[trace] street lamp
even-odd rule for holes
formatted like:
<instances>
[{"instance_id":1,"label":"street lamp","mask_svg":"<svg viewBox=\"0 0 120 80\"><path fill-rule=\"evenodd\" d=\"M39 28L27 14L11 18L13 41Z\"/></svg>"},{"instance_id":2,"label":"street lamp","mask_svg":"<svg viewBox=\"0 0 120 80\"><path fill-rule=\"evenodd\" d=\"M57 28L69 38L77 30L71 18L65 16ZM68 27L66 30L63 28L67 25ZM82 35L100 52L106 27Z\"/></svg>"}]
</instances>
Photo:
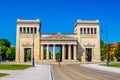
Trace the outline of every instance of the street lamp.
<instances>
[{"instance_id":1,"label":"street lamp","mask_svg":"<svg viewBox=\"0 0 120 80\"><path fill-rule=\"evenodd\" d=\"M108 47L108 32L107 28L103 26L105 28L106 34L106 42L107 40L106 49L106 66L109 66L109 60Z\"/></svg>"},{"instance_id":2,"label":"street lamp","mask_svg":"<svg viewBox=\"0 0 120 80\"><path fill-rule=\"evenodd\" d=\"M34 60L34 31L33 34L33 39L32 50L32 67L35 67Z\"/></svg>"},{"instance_id":3,"label":"street lamp","mask_svg":"<svg viewBox=\"0 0 120 80\"><path fill-rule=\"evenodd\" d=\"M1 59L2 61L1 56L2 58L1 53L1 45L0 48L0 65L1 63Z\"/></svg>"}]
</instances>

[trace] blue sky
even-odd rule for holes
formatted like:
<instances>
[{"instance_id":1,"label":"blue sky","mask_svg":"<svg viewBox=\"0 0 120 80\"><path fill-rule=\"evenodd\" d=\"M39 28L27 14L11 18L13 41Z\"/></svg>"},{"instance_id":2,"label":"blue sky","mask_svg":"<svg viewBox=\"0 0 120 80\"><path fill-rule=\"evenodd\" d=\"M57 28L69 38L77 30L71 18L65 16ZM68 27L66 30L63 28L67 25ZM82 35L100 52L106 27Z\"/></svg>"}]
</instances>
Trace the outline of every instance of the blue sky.
<instances>
[{"instance_id":1,"label":"blue sky","mask_svg":"<svg viewBox=\"0 0 120 80\"><path fill-rule=\"evenodd\" d=\"M17 18L24 19L38 19L38 17L41 21L42 25L41 29L42 33L55 33L59 32L64 33L73 33L74 29L74 23L75 23L77 19L88 20L100 20L100 24L101 28L103 26L107 27L108 33L108 38L110 43L115 43L119 41L120 41L120 1L118 0L1 0L0 3L0 38L5 38L9 40L10 40L11 44L14 45L16 44L16 20ZM105 35L105 31L103 28L103 32L101 35L101 40L102 38L105 42L106 40Z\"/></svg>"}]
</instances>

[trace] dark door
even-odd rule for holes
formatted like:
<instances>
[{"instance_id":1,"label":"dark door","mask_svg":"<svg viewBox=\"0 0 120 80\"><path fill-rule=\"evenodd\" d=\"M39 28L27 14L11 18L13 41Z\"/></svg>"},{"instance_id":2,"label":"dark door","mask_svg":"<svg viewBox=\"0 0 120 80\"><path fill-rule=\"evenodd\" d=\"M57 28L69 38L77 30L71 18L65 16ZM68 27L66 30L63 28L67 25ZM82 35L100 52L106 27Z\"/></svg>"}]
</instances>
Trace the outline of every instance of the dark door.
<instances>
[{"instance_id":1,"label":"dark door","mask_svg":"<svg viewBox=\"0 0 120 80\"><path fill-rule=\"evenodd\" d=\"M30 60L31 60L31 48L24 48L24 62L26 62Z\"/></svg>"},{"instance_id":2,"label":"dark door","mask_svg":"<svg viewBox=\"0 0 120 80\"><path fill-rule=\"evenodd\" d=\"M91 62L92 60L92 48L86 48L86 61Z\"/></svg>"}]
</instances>

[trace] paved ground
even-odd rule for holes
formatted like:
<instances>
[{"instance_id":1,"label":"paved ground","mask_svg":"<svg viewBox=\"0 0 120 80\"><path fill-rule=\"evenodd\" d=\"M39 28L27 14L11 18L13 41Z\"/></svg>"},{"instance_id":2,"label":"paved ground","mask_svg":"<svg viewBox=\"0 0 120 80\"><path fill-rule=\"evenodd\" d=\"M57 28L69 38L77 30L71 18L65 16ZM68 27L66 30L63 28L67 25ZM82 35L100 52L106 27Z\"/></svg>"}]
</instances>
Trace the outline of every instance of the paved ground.
<instances>
[{"instance_id":1,"label":"paved ground","mask_svg":"<svg viewBox=\"0 0 120 80\"><path fill-rule=\"evenodd\" d=\"M51 80L51 74L50 69L50 65L36 65L36 67L35 68L31 68L24 70L16 70L18 71L10 70L0 70L0 73L7 73L11 75L4 77L0 77L0 80Z\"/></svg>"},{"instance_id":2,"label":"paved ground","mask_svg":"<svg viewBox=\"0 0 120 80\"><path fill-rule=\"evenodd\" d=\"M79 66L82 66L92 68L105 71L109 72L120 73L120 68L109 67L103 66L99 66L99 64L82 64Z\"/></svg>"},{"instance_id":3,"label":"paved ground","mask_svg":"<svg viewBox=\"0 0 120 80\"><path fill-rule=\"evenodd\" d=\"M95 69L84 67L76 64L72 65L68 64L70 65L61 65L61 67L60 67L57 65L53 65L52 71L54 78L54 80L120 80L120 74L116 73L109 72Z\"/></svg>"}]
</instances>

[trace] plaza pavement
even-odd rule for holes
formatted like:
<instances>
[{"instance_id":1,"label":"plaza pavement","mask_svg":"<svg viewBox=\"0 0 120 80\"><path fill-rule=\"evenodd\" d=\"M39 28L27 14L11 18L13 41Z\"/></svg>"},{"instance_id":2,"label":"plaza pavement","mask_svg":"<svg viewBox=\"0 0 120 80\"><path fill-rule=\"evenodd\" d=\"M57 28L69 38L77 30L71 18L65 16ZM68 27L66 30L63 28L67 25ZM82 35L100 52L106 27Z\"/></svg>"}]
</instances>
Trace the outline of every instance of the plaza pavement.
<instances>
[{"instance_id":1,"label":"plaza pavement","mask_svg":"<svg viewBox=\"0 0 120 80\"><path fill-rule=\"evenodd\" d=\"M120 68L109 67L105 66L99 66L99 64L80 64L80 66L87 67L95 69L101 70L109 72L120 73Z\"/></svg>"},{"instance_id":2,"label":"plaza pavement","mask_svg":"<svg viewBox=\"0 0 120 80\"><path fill-rule=\"evenodd\" d=\"M50 69L51 71L51 66L49 65L35 65L34 69L33 67L23 70L0 70L0 73L7 73L11 75L4 77L0 77L0 80L52 80L51 72Z\"/></svg>"},{"instance_id":3,"label":"plaza pavement","mask_svg":"<svg viewBox=\"0 0 120 80\"><path fill-rule=\"evenodd\" d=\"M23 70L0 70L0 73L7 73L11 75L4 77L0 77L0 80L53 80L51 69L51 66L49 65L36 65L33 69L33 67ZM91 68L92 68L105 71L109 72L120 73L120 68L116 68L103 66L99 66L98 64L80 64L80 66ZM82 67L78 68L81 69L81 68Z\"/></svg>"}]
</instances>

